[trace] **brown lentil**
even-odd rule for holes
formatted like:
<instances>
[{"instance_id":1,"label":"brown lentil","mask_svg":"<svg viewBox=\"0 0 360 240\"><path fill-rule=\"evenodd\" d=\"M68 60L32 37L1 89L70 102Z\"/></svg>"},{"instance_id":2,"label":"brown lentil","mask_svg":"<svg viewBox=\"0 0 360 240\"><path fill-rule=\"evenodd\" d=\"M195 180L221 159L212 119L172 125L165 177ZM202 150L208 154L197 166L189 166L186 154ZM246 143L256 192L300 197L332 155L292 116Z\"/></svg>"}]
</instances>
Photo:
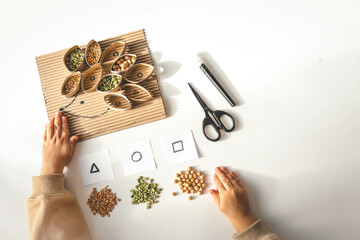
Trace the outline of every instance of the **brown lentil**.
<instances>
[{"instance_id":1,"label":"brown lentil","mask_svg":"<svg viewBox=\"0 0 360 240\"><path fill-rule=\"evenodd\" d=\"M98 192L96 188L93 188L93 190L88 199L87 204L94 215L97 213L103 217L107 215L109 218L110 216L110 211L111 213L117 204L117 203L121 201L119 198L118 199L115 192L114 194L107 184L107 186L106 187L102 189Z\"/></svg>"}]
</instances>

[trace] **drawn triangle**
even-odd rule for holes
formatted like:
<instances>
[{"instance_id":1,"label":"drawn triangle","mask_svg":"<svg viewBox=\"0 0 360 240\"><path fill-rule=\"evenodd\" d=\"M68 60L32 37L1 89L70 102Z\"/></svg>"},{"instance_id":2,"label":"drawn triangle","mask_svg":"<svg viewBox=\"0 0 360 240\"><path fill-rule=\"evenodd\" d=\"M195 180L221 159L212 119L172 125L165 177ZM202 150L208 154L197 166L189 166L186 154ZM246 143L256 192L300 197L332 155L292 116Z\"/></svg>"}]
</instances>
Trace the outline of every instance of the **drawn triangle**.
<instances>
[{"instance_id":1,"label":"drawn triangle","mask_svg":"<svg viewBox=\"0 0 360 240\"><path fill-rule=\"evenodd\" d=\"M100 172L100 171L94 162L91 167L90 173L93 173Z\"/></svg>"},{"instance_id":2,"label":"drawn triangle","mask_svg":"<svg viewBox=\"0 0 360 240\"><path fill-rule=\"evenodd\" d=\"M140 93L136 90L134 90L133 94L137 94Z\"/></svg>"}]
</instances>

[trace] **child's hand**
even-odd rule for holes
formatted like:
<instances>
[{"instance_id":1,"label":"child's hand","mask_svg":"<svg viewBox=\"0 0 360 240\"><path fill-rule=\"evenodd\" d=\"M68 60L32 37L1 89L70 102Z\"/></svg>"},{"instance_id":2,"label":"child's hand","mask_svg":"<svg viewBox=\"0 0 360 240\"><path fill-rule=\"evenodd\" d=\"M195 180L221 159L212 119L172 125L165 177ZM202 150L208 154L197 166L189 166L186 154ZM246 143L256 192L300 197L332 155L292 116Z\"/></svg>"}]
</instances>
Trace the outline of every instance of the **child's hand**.
<instances>
[{"instance_id":1,"label":"child's hand","mask_svg":"<svg viewBox=\"0 0 360 240\"><path fill-rule=\"evenodd\" d=\"M63 173L64 168L71 160L76 143L78 139L78 136L69 137L69 131L66 117L62 117L61 112L57 112L55 115L46 126L44 135L43 152L43 159L42 166L41 175L46 175L50 174Z\"/></svg>"},{"instance_id":2,"label":"child's hand","mask_svg":"<svg viewBox=\"0 0 360 240\"><path fill-rule=\"evenodd\" d=\"M220 211L224 213L229 219L231 221L237 232L241 232L254 223L257 219L252 215L246 190L241 182L234 172L228 172L226 168L223 167L219 168L218 166L215 170L214 179L217 189L218 190L211 189L209 191L213 197Z\"/></svg>"}]
</instances>

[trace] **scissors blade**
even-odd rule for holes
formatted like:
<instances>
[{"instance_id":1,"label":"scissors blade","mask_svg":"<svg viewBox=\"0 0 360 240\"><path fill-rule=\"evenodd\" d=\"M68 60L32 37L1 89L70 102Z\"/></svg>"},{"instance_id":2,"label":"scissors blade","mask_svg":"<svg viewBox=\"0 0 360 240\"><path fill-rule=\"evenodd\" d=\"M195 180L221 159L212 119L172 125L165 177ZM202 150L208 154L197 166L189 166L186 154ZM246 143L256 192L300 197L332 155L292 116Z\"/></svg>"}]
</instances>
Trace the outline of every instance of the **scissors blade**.
<instances>
[{"instance_id":1,"label":"scissors blade","mask_svg":"<svg viewBox=\"0 0 360 240\"><path fill-rule=\"evenodd\" d=\"M199 95L196 91L191 85L189 82L188 84L193 93L203 109L209 108L207 106L207 105Z\"/></svg>"}]
</instances>

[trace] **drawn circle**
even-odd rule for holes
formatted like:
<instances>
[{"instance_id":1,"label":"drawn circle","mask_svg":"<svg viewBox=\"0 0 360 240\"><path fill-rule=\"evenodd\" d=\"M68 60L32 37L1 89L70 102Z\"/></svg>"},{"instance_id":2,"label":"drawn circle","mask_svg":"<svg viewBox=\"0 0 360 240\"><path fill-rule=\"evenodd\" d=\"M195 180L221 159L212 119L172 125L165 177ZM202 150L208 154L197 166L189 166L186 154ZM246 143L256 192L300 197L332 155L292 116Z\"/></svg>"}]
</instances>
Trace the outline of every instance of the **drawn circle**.
<instances>
[{"instance_id":1,"label":"drawn circle","mask_svg":"<svg viewBox=\"0 0 360 240\"><path fill-rule=\"evenodd\" d=\"M113 55L115 57L119 55L119 53L118 52L114 52Z\"/></svg>"},{"instance_id":2,"label":"drawn circle","mask_svg":"<svg viewBox=\"0 0 360 240\"><path fill-rule=\"evenodd\" d=\"M96 80L95 79L95 76L91 76L90 79L92 81Z\"/></svg>"},{"instance_id":3,"label":"drawn circle","mask_svg":"<svg viewBox=\"0 0 360 240\"><path fill-rule=\"evenodd\" d=\"M120 106L121 104L121 102L116 102L115 104L116 106Z\"/></svg>"},{"instance_id":4,"label":"drawn circle","mask_svg":"<svg viewBox=\"0 0 360 240\"><path fill-rule=\"evenodd\" d=\"M135 151L131 156L131 160L134 162L138 162L142 159L142 155L139 151Z\"/></svg>"},{"instance_id":5,"label":"drawn circle","mask_svg":"<svg viewBox=\"0 0 360 240\"><path fill-rule=\"evenodd\" d=\"M84 104L84 101L80 101L80 104Z\"/></svg>"},{"instance_id":6,"label":"drawn circle","mask_svg":"<svg viewBox=\"0 0 360 240\"><path fill-rule=\"evenodd\" d=\"M143 75L140 71L137 75L138 79L139 78L143 77Z\"/></svg>"}]
</instances>

